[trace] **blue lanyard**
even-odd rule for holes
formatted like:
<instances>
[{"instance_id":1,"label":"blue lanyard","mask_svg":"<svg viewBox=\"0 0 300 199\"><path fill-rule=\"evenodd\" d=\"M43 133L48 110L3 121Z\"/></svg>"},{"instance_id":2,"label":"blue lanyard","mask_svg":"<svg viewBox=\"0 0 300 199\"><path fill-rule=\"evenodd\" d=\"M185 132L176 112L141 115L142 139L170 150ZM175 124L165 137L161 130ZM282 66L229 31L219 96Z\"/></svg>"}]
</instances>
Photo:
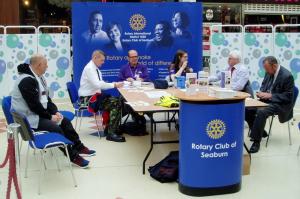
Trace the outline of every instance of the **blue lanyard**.
<instances>
[{"instance_id":1,"label":"blue lanyard","mask_svg":"<svg viewBox=\"0 0 300 199\"><path fill-rule=\"evenodd\" d=\"M137 73L137 69L138 71L137 67L139 66L136 66L134 74L133 73L130 65L129 64L130 74L131 72L131 77L135 78L135 77Z\"/></svg>"}]
</instances>

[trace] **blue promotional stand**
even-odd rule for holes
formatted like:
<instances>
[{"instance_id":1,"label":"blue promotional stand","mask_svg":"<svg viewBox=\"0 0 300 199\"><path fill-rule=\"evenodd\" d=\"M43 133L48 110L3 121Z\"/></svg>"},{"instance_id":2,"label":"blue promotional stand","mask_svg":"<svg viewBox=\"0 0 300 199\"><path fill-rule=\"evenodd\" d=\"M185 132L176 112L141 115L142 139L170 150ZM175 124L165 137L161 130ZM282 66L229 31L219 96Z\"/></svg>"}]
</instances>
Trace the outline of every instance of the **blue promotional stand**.
<instances>
[{"instance_id":1,"label":"blue promotional stand","mask_svg":"<svg viewBox=\"0 0 300 199\"><path fill-rule=\"evenodd\" d=\"M181 98L180 111L180 144L179 167L179 190L185 194L195 196L205 196L223 194L238 192L241 188L242 167L243 155L243 140L245 99L245 95L238 96L231 99L218 99L202 94L194 96L189 96L183 94L177 97Z\"/></svg>"}]
</instances>

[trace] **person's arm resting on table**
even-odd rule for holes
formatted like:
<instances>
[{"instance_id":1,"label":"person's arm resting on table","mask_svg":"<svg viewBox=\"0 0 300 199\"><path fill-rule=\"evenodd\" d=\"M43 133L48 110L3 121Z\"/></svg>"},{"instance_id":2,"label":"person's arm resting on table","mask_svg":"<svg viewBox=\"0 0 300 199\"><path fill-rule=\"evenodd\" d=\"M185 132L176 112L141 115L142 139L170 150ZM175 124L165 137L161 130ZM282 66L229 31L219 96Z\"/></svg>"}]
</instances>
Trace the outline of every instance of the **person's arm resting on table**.
<instances>
[{"instance_id":1,"label":"person's arm resting on table","mask_svg":"<svg viewBox=\"0 0 300 199\"><path fill-rule=\"evenodd\" d=\"M145 81L146 82L151 81L149 79L149 75L148 70L146 66L142 66L141 71L142 72L141 77L140 76L141 81Z\"/></svg>"},{"instance_id":2,"label":"person's arm resting on table","mask_svg":"<svg viewBox=\"0 0 300 199\"><path fill-rule=\"evenodd\" d=\"M97 71L90 69L89 68L86 72L88 78L88 82L95 88L99 89L100 90L104 90L111 89L115 87L114 84L115 83L108 83L104 81L100 81L98 76Z\"/></svg>"}]
</instances>

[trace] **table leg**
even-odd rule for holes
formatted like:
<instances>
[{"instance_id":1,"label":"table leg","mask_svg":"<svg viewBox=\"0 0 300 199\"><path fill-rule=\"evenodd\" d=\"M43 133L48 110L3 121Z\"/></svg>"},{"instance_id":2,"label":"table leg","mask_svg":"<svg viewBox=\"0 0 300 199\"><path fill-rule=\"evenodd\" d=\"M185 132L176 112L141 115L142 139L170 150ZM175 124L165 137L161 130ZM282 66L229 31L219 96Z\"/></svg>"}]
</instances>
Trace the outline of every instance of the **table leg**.
<instances>
[{"instance_id":1,"label":"table leg","mask_svg":"<svg viewBox=\"0 0 300 199\"><path fill-rule=\"evenodd\" d=\"M144 159L143 164L143 174L145 174L145 165L147 160L149 156L152 151L153 147L153 125L154 125L153 121L154 123L153 119L153 115L152 113L148 115L150 118L151 131L150 134L150 148Z\"/></svg>"}]
</instances>

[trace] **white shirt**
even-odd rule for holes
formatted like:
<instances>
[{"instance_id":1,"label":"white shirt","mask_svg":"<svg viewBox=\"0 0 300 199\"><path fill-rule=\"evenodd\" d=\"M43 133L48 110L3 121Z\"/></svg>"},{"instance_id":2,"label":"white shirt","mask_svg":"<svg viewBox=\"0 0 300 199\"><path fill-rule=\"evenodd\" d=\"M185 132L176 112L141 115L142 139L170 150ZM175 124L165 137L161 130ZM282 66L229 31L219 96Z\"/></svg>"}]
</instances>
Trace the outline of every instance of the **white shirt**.
<instances>
[{"instance_id":1,"label":"white shirt","mask_svg":"<svg viewBox=\"0 0 300 199\"><path fill-rule=\"evenodd\" d=\"M243 64L239 63L232 67L236 68L234 69L232 75L231 72L231 67L229 66L222 71L228 71L231 76L231 82L230 80L231 88L232 90L239 91L243 90L245 86L249 80L249 72L248 70ZM220 72L215 76L213 76L209 77L209 81L212 82L221 80L221 72Z\"/></svg>"},{"instance_id":2,"label":"white shirt","mask_svg":"<svg viewBox=\"0 0 300 199\"><path fill-rule=\"evenodd\" d=\"M40 96L40 101L42 105L45 109L47 109L48 99L46 92L47 92L46 88L44 87L47 85L43 85L41 78L43 77L39 77L36 73L35 74L31 67L30 65L29 67L30 69L33 74L38 82L39 86Z\"/></svg>"},{"instance_id":3,"label":"white shirt","mask_svg":"<svg viewBox=\"0 0 300 199\"><path fill-rule=\"evenodd\" d=\"M91 96L97 93L101 93L101 90L105 90L114 88L114 83L106 83L102 78L102 73L94 63L92 60L84 67L84 69L81 76L79 92L79 96Z\"/></svg>"}]
</instances>

